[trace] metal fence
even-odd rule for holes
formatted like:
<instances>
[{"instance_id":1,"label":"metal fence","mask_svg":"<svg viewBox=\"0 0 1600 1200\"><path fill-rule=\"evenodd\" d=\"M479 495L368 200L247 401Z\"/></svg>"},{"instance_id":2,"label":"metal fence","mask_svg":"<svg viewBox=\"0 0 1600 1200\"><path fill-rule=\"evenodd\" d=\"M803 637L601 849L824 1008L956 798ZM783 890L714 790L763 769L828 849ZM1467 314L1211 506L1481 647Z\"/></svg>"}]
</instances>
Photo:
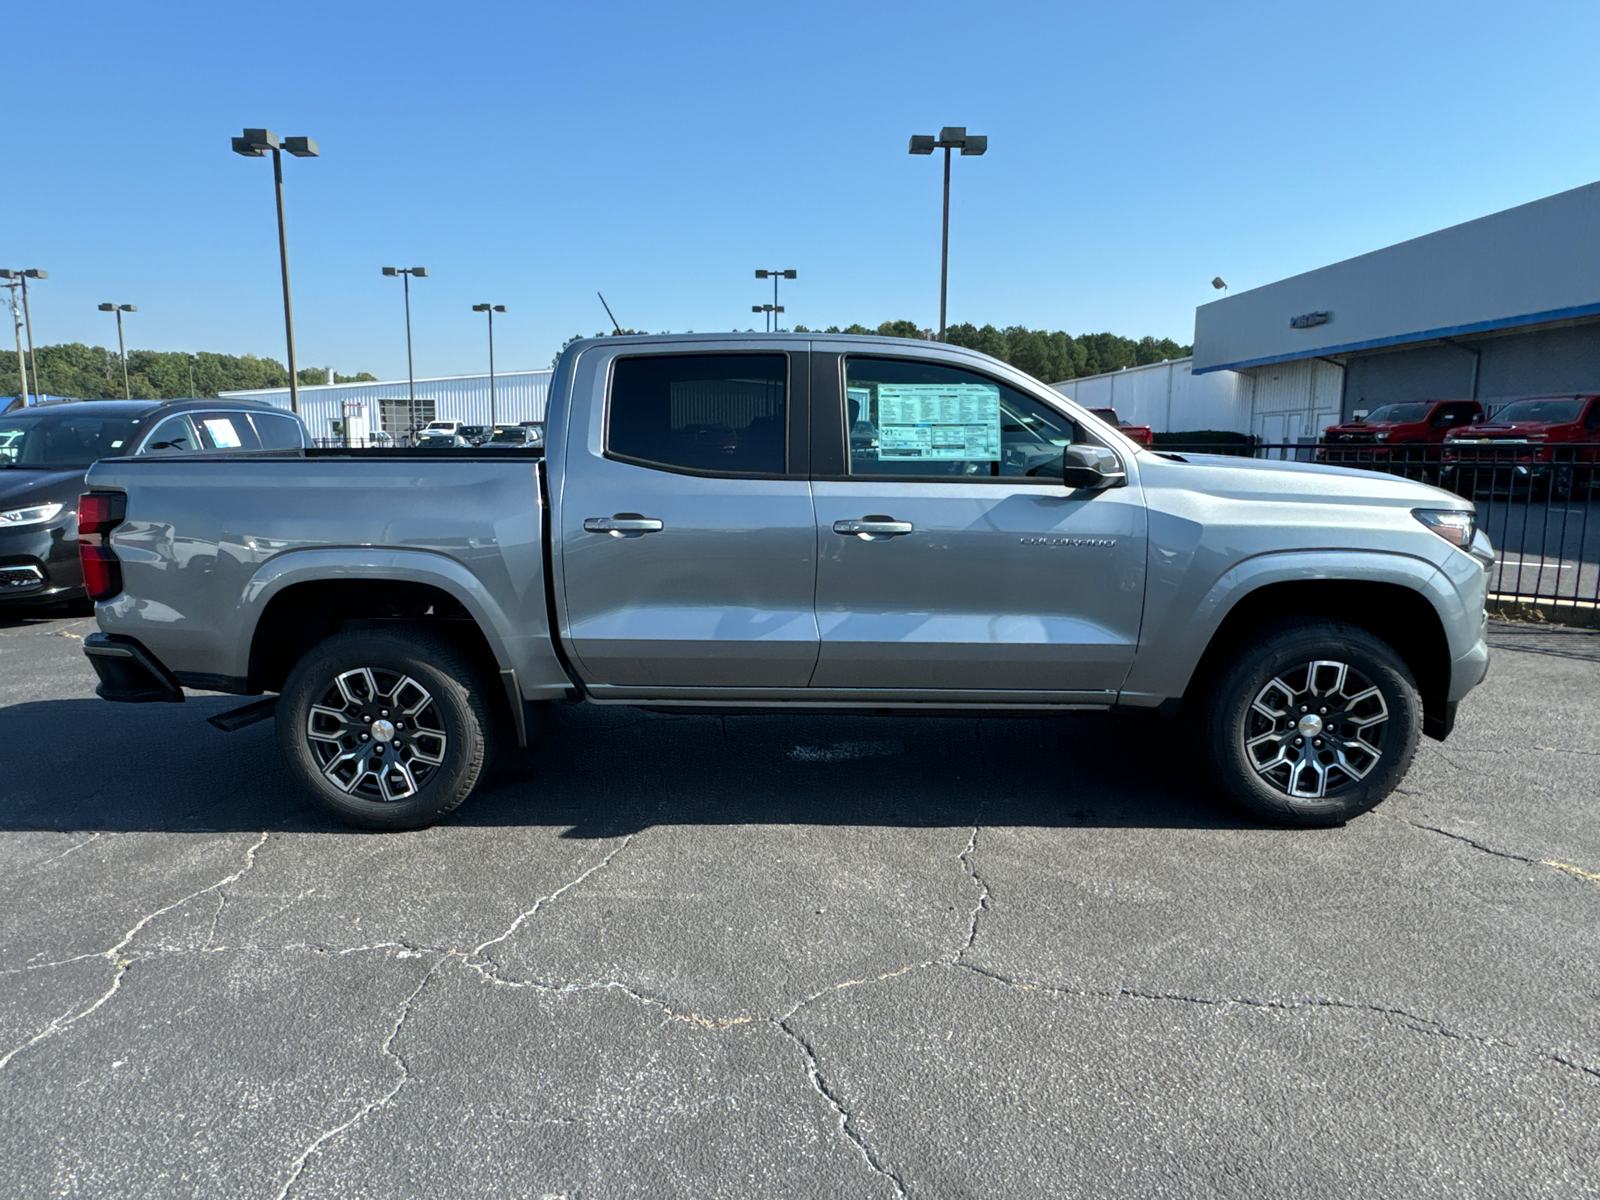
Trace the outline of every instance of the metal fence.
<instances>
[{"instance_id":1,"label":"metal fence","mask_svg":"<svg viewBox=\"0 0 1600 1200\"><path fill-rule=\"evenodd\" d=\"M1376 443L1340 443L1160 445L1157 452L1222 454L1338 465L1403 476L1443 488L1475 502L1479 527L1489 535L1498 557L1490 578L1491 598L1502 601L1573 603L1600 607L1600 442L1547 444L1509 439L1497 442L1387 447Z\"/></svg>"}]
</instances>

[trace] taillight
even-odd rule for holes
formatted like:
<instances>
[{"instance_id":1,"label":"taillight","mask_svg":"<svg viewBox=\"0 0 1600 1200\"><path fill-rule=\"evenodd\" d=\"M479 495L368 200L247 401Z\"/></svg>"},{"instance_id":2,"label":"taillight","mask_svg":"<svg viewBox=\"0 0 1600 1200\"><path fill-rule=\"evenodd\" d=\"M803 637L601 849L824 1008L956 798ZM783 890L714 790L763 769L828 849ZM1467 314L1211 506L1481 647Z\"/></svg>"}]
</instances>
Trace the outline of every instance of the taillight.
<instances>
[{"instance_id":1,"label":"taillight","mask_svg":"<svg viewBox=\"0 0 1600 1200\"><path fill-rule=\"evenodd\" d=\"M126 494L119 492L91 492L81 495L78 510L78 545L86 591L90 599L99 602L115 596L122 588L120 564L110 543L110 533L125 518Z\"/></svg>"}]
</instances>

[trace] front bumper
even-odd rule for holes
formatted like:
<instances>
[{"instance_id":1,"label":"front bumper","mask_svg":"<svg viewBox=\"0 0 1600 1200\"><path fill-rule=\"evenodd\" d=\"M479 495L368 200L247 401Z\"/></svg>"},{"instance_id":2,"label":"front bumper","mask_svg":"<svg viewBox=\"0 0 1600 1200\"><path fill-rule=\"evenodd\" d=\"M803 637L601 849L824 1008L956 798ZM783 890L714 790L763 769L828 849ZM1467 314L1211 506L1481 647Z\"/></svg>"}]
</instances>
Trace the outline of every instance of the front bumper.
<instances>
[{"instance_id":1,"label":"front bumper","mask_svg":"<svg viewBox=\"0 0 1600 1200\"><path fill-rule=\"evenodd\" d=\"M38 604L82 597L84 593L75 529L66 523L0 531L0 603Z\"/></svg>"},{"instance_id":2,"label":"front bumper","mask_svg":"<svg viewBox=\"0 0 1600 1200\"><path fill-rule=\"evenodd\" d=\"M97 632L84 637L83 650L100 679L95 692L105 699L126 703L181 702L185 700L183 689L169 670L137 640L126 636Z\"/></svg>"}]
</instances>

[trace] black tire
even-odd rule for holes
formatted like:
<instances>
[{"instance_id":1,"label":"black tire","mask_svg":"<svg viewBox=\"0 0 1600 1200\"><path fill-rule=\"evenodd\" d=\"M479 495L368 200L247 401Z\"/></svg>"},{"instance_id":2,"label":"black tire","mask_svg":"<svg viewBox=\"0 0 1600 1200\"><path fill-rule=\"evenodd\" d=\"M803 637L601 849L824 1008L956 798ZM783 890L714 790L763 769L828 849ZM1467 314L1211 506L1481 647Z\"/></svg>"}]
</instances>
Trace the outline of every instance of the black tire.
<instances>
[{"instance_id":1,"label":"black tire","mask_svg":"<svg viewBox=\"0 0 1600 1200\"><path fill-rule=\"evenodd\" d=\"M1394 789L1408 770L1421 734L1422 706L1415 680L1404 662L1388 644L1359 627L1333 620L1308 618L1281 622L1239 644L1234 660L1212 680L1203 713L1206 745L1218 783L1243 806L1271 822L1302 827L1337 826L1374 807ZM1322 737L1313 736L1325 714L1331 718ZM1344 674L1327 665L1311 670L1315 663L1344 665Z\"/></svg>"},{"instance_id":2,"label":"black tire","mask_svg":"<svg viewBox=\"0 0 1600 1200\"><path fill-rule=\"evenodd\" d=\"M294 667L283 687L276 712L277 743L286 766L321 808L348 825L377 830L420 829L432 824L466 800L484 774L493 746L495 723L481 671L450 640L428 630L404 628L397 630L367 629L338 633L316 646Z\"/></svg>"}]
</instances>

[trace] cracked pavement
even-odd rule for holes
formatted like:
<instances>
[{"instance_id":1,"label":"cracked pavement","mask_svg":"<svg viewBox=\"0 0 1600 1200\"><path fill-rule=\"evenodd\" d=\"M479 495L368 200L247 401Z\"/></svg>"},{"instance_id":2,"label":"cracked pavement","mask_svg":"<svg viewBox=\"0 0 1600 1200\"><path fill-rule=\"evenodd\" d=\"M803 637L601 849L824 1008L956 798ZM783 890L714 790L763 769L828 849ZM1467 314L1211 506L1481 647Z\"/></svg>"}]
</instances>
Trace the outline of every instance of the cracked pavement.
<instances>
[{"instance_id":1,"label":"cracked pavement","mask_svg":"<svg viewBox=\"0 0 1600 1200\"><path fill-rule=\"evenodd\" d=\"M1494 666L1445 745L1425 741L1400 794L1343 830L1285 831L1255 825L1197 781L1181 728L1155 720L668 716L625 710L563 709L548 715L539 746L510 756L478 796L434 830L381 836L342 829L312 811L280 771L268 724L225 736L203 722L238 701L198 696L183 705L114 706L94 699L78 619L9 620L0 635L0 1196L744 1197L1597 1195L1600 1157L1600 634L1496 624Z\"/></svg>"}]
</instances>

